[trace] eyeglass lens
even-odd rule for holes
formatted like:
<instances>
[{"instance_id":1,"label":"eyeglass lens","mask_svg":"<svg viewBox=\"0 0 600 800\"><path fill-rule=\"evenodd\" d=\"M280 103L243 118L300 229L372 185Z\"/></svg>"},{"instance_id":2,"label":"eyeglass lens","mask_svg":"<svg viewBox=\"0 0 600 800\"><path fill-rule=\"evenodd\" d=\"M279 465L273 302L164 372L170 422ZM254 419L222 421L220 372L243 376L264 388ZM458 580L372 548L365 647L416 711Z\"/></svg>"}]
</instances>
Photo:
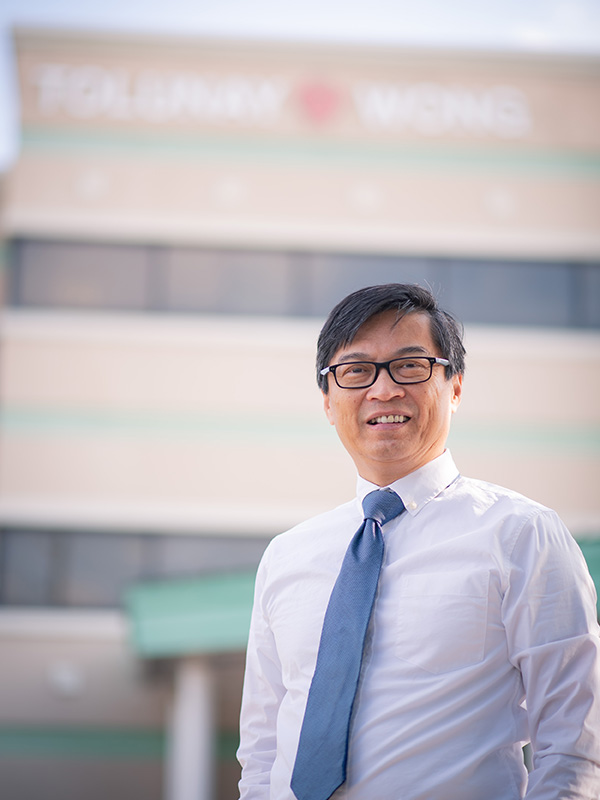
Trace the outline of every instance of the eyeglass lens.
<instances>
[{"instance_id":1,"label":"eyeglass lens","mask_svg":"<svg viewBox=\"0 0 600 800\"><path fill-rule=\"evenodd\" d=\"M406 358L394 360L389 363L388 369L393 379L399 383L414 383L428 380L432 371L431 362L425 358ZM339 385L344 388L358 388L367 386L375 380L377 368L375 364L368 362L355 362L336 366L335 375Z\"/></svg>"}]
</instances>

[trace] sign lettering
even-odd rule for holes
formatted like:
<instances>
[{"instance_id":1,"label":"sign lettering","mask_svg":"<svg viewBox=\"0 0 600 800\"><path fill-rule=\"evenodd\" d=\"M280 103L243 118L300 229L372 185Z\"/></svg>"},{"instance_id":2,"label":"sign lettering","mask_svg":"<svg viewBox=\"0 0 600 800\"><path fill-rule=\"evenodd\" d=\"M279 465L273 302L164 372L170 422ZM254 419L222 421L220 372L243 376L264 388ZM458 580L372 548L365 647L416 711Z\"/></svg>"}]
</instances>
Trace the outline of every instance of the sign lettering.
<instances>
[{"instance_id":1,"label":"sign lettering","mask_svg":"<svg viewBox=\"0 0 600 800\"><path fill-rule=\"evenodd\" d=\"M531 117L525 95L518 89L507 86L497 86L478 91L471 90L456 86L449 87L436 84L424 83L404 86L384 84L362 84L356 87L354 94L357 110L363 123L372 130L390 129L395 130L407 129L426 136L435 136L451 134L493 135L505 138L519 138L525 136L532 127Z\"/></svg>"},{"instance_id":2,"label":"sign lettering","mask_svg":"<svg viewBox=\"0 0 600 800\"><path fill-rule=\"evenodd\" d=\"M186 120L196 120L216 122L242 122L256 124L269 124L276 121L288 90L283 82L274 79L242 77L210 78L190 74L178 73L170 75L152 71L143 71L133 76L124 70L112 69L91 65L73 67L61 64L42 64L34 73L34 82L38 89L38 108L45 116L60 112L79 119L91 119L102 117L124 120L143 120L154 123L163 123Z\"/></svg>"},{"instance_id":3,"label":"sign lettering","mask_svg":"<svg viewBox=\"0 0 600 800\"><path fill-rule=\"evenodd\" d=\"M42 63L33 72L33 81L37 91L37 108L45 117L61 112L75 119L90 120L102 118L117 120L136 120L157 124L192 121L209 124L232 123L260 126L276 125L283 120L287 104L298 103L306 121L312 124L334 123L342 105L342 88L316 82L301 83L292 90L284 79L241 75L211 76L180 72L169 73L147 70L133 73L123 69L91 65L71 65L56 63ZM383 83L359 83L349 89L359 123L372 133L405 131L428 137L445 136L491 136L509 139L524 138L532 130L532 119L526 95L516 87L502 85L479 89L433 83L419 83L403 85Z\"/></svg>"}]
</instances>

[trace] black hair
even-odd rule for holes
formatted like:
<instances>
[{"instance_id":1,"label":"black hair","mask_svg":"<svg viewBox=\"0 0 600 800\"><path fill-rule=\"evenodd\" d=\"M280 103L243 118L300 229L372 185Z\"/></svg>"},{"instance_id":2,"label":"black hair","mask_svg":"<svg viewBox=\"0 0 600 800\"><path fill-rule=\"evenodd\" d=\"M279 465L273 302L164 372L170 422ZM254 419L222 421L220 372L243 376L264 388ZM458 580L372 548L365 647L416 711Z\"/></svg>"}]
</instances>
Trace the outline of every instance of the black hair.
<instances>
[{"instance_id":1,"label":"black hair","mask_svg":"<svg viewBox=\"0 0 600 800\"><path fill-rule=\"evenodd\" d=\"M429 315L432 337L442 357L449 359L450 365L445 368L446 380L456 374L463 374L465 369L465 350L462 340L463 332L462 327L452 315L442 309L433 295L429 290L415 284L393 283L362 288L348 295L333 308L321 330L318 340L316 365L318 385L325 394L328 390L328 376L319 374L321 370L329 365L331 359L338 350L352 342L362 325L375 316L386 311L395 310L399 319L405 314L415 312L423 312Z\"/></svg>"}]
</instances>

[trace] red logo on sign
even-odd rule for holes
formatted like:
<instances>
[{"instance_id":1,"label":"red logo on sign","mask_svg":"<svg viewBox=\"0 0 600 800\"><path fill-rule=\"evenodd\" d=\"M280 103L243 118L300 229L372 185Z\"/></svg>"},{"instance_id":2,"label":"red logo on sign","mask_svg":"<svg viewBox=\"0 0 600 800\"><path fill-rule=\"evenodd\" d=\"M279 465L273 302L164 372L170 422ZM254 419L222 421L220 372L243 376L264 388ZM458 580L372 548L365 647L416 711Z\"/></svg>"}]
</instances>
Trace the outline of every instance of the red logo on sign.
<instances>
[{"instance_id":1,"label":"red logo on sign","mask_svg":"<svg viewBox=\"0 0 600 800\"><path fill-rule=\"evenodd\" d=\"M323 83L306 83L297 90L298 99L305 113L313 123L323 123L329 121L336 111L339 105L340 98L338 92L330 86Z\"/></svg>"}]
</instances>

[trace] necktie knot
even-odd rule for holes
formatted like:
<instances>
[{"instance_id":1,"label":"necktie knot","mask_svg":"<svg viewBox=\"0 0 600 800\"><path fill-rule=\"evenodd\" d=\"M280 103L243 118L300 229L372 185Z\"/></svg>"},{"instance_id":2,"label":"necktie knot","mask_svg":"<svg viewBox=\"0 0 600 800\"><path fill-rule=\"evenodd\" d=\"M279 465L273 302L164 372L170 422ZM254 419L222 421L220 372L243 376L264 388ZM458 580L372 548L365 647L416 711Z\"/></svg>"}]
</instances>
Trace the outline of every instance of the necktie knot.
<instances>
[{"instance_id":1,"label":"necktie knot","mask_svg":"<svg viewBox=\"0 0 600 800\"><path fill-rule=\"evenodd\" d=\"M402 500L393 490L375 490L366 495L362 504L365 519L371 519L382 525L388 522L400 514L405 508Z\"/></svg>"}]
</instances>

